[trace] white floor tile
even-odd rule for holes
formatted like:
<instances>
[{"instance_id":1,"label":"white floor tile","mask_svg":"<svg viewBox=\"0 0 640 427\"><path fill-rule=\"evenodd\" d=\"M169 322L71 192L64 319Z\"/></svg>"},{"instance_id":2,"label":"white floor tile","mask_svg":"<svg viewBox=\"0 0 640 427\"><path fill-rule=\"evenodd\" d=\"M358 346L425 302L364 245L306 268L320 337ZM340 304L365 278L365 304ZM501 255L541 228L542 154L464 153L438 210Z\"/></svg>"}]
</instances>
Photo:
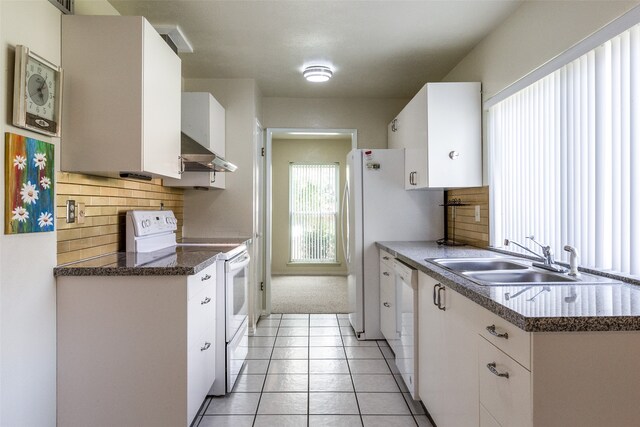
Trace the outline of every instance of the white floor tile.
<instances>
[{"instance_id":1,"label":"white floor tile","mask_svg":"<svg viewBox=\"0 0 640 427\"><path fill-rule=\"evenodd\" d=\"M352 392L354 391L350 374L309 374L309 388L311 392Z\"/></svg>"},{"instance_id":2,"label":"white floor tile","mask_svg":"<svg viewBox=\"0 0 640 427\"><path fill-rule=\"evenodd\" d=\"M308 327L309 325L309 320L307 319L283 319L280 324L280 327Z\"/></svg>"},{"instance_id":3,"label":"white floor tile","mask_svg":"<svg viewBox=\"0 0 640 427\"><path fill-rule=\"evenodd\" d=\"M308 347L309 343L309 337L288 337L278 336L275 341L275 347Z\"/></svg>"},{"instance_id":4,"label":"white floor tile","mask_svg":"<svg viewBox=\"0 0 640 427\"><path fill-rule=\"evenodd\" d=\"M269 360L248 360L245 362L245 366L242 373L245 374L266 374L269 363Z\"/></svg>"},{"instance_id":5,"label":"white floor tile","mask_svg":"<svg viewBox=\"0 0 640 427\"><path fill-rule=\"evenodd\" d=\"M271 374L266 376L266 381L264 387L264 392L308 392L308 374Z\"/></svg>"},{"instance_id":6,"label":"white floor tile","mask_svg":"<svg viewBox=\"0 0 640 427\"><path fill-rule=\"evenodd\" d=\"M354 393L335 393L313 392L309 394L309 414L334 414L338 415L359 414L358 407Z\"/></svg>"},{"instance_id":7,"label":"white floor tile","mask_svg":"<svg viewBox=\"0 0 640 427\"><path fill-rule=\"evenodd\" d=\"M354 336L346 335L342 337L344 342L345 347L355 346L362 347L377 347L377 345L376 341L372 340L359 340Z\"/></svg>"},{"instance_id":8,"label":"white floor tile","mask_svg":"<svg viewBox=\"0 0 640 427\"><path fill-rule=\"evenodd\" d=\"M349 314L345 313L341 313L337 314L337 316L339 319L347 319L349 318Z\"/></svg>"},{"instance_id":9,"label":"white floor tile","mask_svg":"<svg viewBox=\"0 0 640 427\"><path fill-rule=\"evenodd\" d=\"M309 369L307 360L271 360L268 371L268 374L307 374Z\"/></svg>"},{"instance_id":10,"label":"white floor tile","mask_svg":"<svg viewBox=\"0 0 640 427\"><path fill-rule=\"evenodd\" d=\"M278 336L286 337L303 336L301 337L309 336L309 328L304 327L280 327L278 331Z\"/></svg>"},{"instance_id":11,"label":"white floor tile","mask_svg":"<svg viewBox=\"0 0 640 427\"><path fill-rule=\"evenodd\" d=\"M282 317L283 321L285 319L309 319L309 314L283 314Z\"/></svg>"},{"instance_id":12,"label":"white floor tile","mask_svg":"<svg viewBox=\"0 0 640 427\"><path fill-rule=\"evenodd\" d=\"M333 336L337 336L337 337L341 336L339 327L335 326L337 327L313 327L309 329L309 335L312 337Z\"/></svg>"},{"instance_id":13,"label":"white floor tile","mask_svg":"<svg viewBox=\"0 0 640 427\"><path fill-rule=\"evenodd\" d=\"M278 331L278 327L257 327L254 331L254 332L252 336L257 337L274 337L276 336Z\"/></svg>"},{"instance_id":14,"label":"white floor tile","mask_svg":"<svg viewBox=\"0 0 640 427\"><path fill-rule=\"evenodd\" d=\"M413 417L411 416L385 415L387 416L375 415L363 415L362 419L365 427L415 427L416 423Z\"/></svg>"},{"instance_id":15,"label":"white floor tile","mask_svg":"<svg viewBox=\"0 0 640 427\"><path fill-rule=\"evenodd\" d=\"M255 422L254 427L307 427L307 415L257 415Z\"/></svg>"},{"instance_id":16,"label":"white floor tile","mask_svg":"<svg viewBox=\"0 0 640 427\"><path fill-rule=\"evenodd\" d=\"M313 327L338 327L338 322L336 318L335 317L333 318L326 318L328 319L323 318L317 319L319 318L311 318L310 321L310 326Z\"/></svg>"},{"instance_id":17,"label":"white floor tile","mask_svg":"<svg viewBox=\"0 0 640 427\"><path fill-rule=\"evenodd\" d=\"M256 411L260 397L260 393L231 393L223 397L214 397L206 410L205 415L252 415L256 413Z\"/></svg>"},{"instance_id":18,"label":"white floor tile","mask_svg":"<svg viewBox=\"0 0 640 427\"><path fill-rule=\"evenodd\" d=\"M284 359L308 359L309 352L307 347L275 347L273 351L272 360Z\"/></svg>"},{"instance_id":19,"label":"white floor tile","mask_svg":"<svg viewBox=\"0 0 640 427\"><path fill-rule=\"evenodd\" d=\"M362 427L361 419L359 415L309 415L309 427Z\"/></svg>"},{"instance_id":20,"label":"white floor tile","mask_svg":"<svg viewBox=\"0 0 640 427\"><path fill-rule=\"evenodd\" d=\"M399 388L392 374L353 374L353 381L356 392L400 392Z\"/></svg>"},{"instance_id":21,"label":"white floor tile","mask_svg":"<svg viewBox=\"0 0 640 427\"><path fill-rule=\"evenodd\" d=\"M375 347L345 347L347 358L352 359L383 359L383 354L377 346Z\"/></svg>"},{"instance_id":22,"label":"white floor tile","mask_svg":"<svg viewBox=\"0 0 640 427\"><path fill-rule=\"evenodd\" d=\"M311 347L322 346L343 346L342 340L340 336L314 336L310 337L309 344Z\"/></svg>"},{"instance_id":23,"label":"white floor tile","mask_svg":"<svg viewBox=\"0 0 640 427\"><path fill-rule=\"evenodd\" d=\"M310 314L310 319L336 319L338 315L334 314Z\"/></svg>"},{"instance_id":24,"label":"white floor tile","mask_svg":"<svg viewBox=\"0 0 640 427\"><path fill-rule=\"evenodd\" d=\"M280 324L281 320L279 319L262 319L262 318L258 321L257 326L258 328L263 327L278 327Z\"/></svg>"},{"instance_id":25,"label":"white floor tile","mask_svg":"<svg viewBox=\"0 0 640 427\"><path fill-rule=\"evenodd\" d=\"M349 321L348 317L344 318L340 318L339 316L338 320L339 326L351 326L350 319Z\"/></svg>"},{"instance_id":26,"label":"white floor tile","mask_svg":"<svg viewBox=\"0 0 640 427\"><path fill-rule=\"evenodd\" d=\"M247 360L251 360L258 359L267 360L271 358L272 347L249 347L248 349Z\"/></svg>"},{"instance_id":27,"label":"white floor tile","mask_svg":"<svg viewBox=\"0 0 640 427\"><path fill-rule=\"evenodd\" d=\"M383 359L349 359L349 364L352 374L390 374L391 372L385 360Z\"/></svg>"},{"instance_id":28,"label":"white floor tile","mask_svg":"<svg viewBox=\"0 0 640 427\"><path fill-rule=\"evenodd\" d=\"M258 410L258 414L271 414L275 415L284 414L307 414L307 393L263 393Z\"/></svg>"},{"instance_id":29,"label":"white floor tile","mask_svg":"<svg viewBox=\"0 0 640 427\"><path fill-rule=\"evenodd\" d=\"M309 360L309 373L344 374L349 374L349 368L346 360Z\"/></svg>"},{"instance_id":30,"label":"white floor tile","mask_svg":"<svg viewBox=\"0 0 640 427\"><path fill-rule=\"evenodd\" d=\"M273 347L274 343L277 339L274 337L248 337L248 343L249 347Z\"/></svg>"},{"instance_id":31,"label":"white floor tile","mask_svg":"<svg viewBox=\"0 0 640 427\"><path fill-rule=\"evenodd\" d=\"M355 336L355 333L352 327L350 326L341 326L340 329L342 335L345 336Z\"/></svg>"},{"instance_id":32,"label":"white floor tile","mask_svg":"<svg viewBox=\"0 0 640 427\"><path fill-rule=\"evenodd\" d=\"M265 374L252 375L246 374L242 374L237 379L232 392L261 392L264 382L265 378Z\"/></svg>"},{"instance_id":33,"label":"white floor tile","mask_svg":"<svg viewBox=\"0 0 640 427\"><path fill-rule=\"evenodd\" d=\"M254 419L254 415L218 415L216 416L204 416L201 421L198 425L198 427L252 427Z\"/></svg>"},{"instance_id":34,"label":"white floor tile","mask_svg":"<svg viewBox=\"0 0 640 427\"><path fill-rule=\"evenodd\" d=\"M345 352L343 347L309 347L309 359L345 359L346 357Z\"/></svg>"},{"instance_id":35,"label":"white floor tile","mask_svg":"<svg viewBox=\"0 0 640 427\"><path fill-rule=\"evenodd\" d=\"M409 409L401 393L357 393L360 410L363 415L410 415Z\"/></svg>"}]
</instances>

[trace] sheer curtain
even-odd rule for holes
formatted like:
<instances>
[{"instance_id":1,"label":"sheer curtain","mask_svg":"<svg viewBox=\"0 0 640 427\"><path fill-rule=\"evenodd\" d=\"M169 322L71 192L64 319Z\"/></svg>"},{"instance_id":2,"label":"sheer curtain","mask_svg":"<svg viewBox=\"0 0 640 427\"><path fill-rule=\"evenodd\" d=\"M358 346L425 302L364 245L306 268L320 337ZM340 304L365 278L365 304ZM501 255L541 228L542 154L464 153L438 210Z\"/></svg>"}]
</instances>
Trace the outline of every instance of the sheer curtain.
<instances>
[{"instance_id":1,"label":"sheer curtain","mask_svg":"<svg viewBox=\"0 0 640 427\"><path fill-rule=\"evenodd\" d=\"M505 237L523 243L524 236L535 235L536 239L552 246L557 259L567 260L568 256L562 249L566 243L579 249L581 265L640 276L640 25L637 25L488 109L489 172L491 200L491 244L500 248Z\"/></svg>"}]
</instances>

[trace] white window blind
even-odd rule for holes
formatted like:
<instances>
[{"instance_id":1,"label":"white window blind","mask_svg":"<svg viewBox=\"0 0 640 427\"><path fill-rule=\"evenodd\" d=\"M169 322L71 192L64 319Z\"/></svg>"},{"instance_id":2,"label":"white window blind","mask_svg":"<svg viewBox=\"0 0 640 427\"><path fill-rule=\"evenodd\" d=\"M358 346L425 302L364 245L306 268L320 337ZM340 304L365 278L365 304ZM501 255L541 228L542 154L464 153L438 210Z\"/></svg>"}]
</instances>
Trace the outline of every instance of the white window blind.
<instances>
[{"instance_id":1,"label":"white window blind","mask_svg":"<svg viewBox=\"0 0 640 427\"><path fill-rule=\"evenodd\" d=\"M491 244L500 247L505 238L523 242L525 236L534 235L538 240L551 245L558 259L568 260L568 255L562 250L565 244L573 245L580 251L581 265L640 276L640 26L636 25L542 79L491 107L488 112L488 128L491 204Z\"/></svg>"},{"instance_id":2,"label":"white window blind","mask_svg":"<svg viewBox=\"0 0 640 427\"><path fill-rule=\"evenodd\" d=\"M338 187L339 165L334 163L328 164L302 164L290 163L290 194L289 198L290 212L290 261L304 263L337 263L336 243L338 206Z\"/></svg>"}]
</instances>

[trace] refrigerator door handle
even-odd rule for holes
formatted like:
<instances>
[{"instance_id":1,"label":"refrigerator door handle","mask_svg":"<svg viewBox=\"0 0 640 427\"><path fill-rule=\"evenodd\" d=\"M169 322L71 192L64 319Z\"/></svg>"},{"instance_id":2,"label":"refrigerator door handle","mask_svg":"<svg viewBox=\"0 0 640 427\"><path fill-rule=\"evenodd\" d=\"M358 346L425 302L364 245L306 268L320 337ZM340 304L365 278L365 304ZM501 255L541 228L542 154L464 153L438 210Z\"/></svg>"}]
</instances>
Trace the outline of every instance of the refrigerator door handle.
<instances>
[{"instance_id":1,"label":"refrigerator door handle","mask_svg":"<svg viewBox=\"0 0 640 427\"><path fill-rule=\"evenodd\" d=\"M345 183L345 187L344 187L341 207L340 222L341 240L343 251L344 256L348 263L347 257L346 240L344 231L345 219L344 215L345 211L345 203L349 203L346 200L347 191L348 183Z\"/></svg>"}]
</instances>

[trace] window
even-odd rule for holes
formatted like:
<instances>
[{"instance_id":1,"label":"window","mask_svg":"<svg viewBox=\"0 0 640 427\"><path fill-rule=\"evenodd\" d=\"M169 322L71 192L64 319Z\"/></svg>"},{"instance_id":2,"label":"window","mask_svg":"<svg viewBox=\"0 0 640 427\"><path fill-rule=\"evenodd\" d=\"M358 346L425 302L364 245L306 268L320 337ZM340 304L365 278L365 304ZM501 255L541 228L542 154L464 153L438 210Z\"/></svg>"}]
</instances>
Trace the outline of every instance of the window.
<instances>
[{"instance_id":1,"label":"window","mask_svg":"<svg viewBox=\"0 0 640 427\"><path fill-rule=\"evenodd\" d=\"M580 251L580 265L640 276L640 25L628 30L490 108L488 114L489 161L491 201L491 245L500 247L504 238L520 241L532 234L540 241L550 244L558 259L569 259L563 248L565 244L573 245Z\"/></svg>"},{"instance_id":2,"label":"window","mask_svg":"<svg viewBox=\"0 0 640 427\"><path fill-rule=\"evenodd\" d=\"M289 174L290 238L290 261L296 263L337 263L337 229L339 166L337 163L323 164L305 164L291 163Z\"/></svg>"}]
</instances>

